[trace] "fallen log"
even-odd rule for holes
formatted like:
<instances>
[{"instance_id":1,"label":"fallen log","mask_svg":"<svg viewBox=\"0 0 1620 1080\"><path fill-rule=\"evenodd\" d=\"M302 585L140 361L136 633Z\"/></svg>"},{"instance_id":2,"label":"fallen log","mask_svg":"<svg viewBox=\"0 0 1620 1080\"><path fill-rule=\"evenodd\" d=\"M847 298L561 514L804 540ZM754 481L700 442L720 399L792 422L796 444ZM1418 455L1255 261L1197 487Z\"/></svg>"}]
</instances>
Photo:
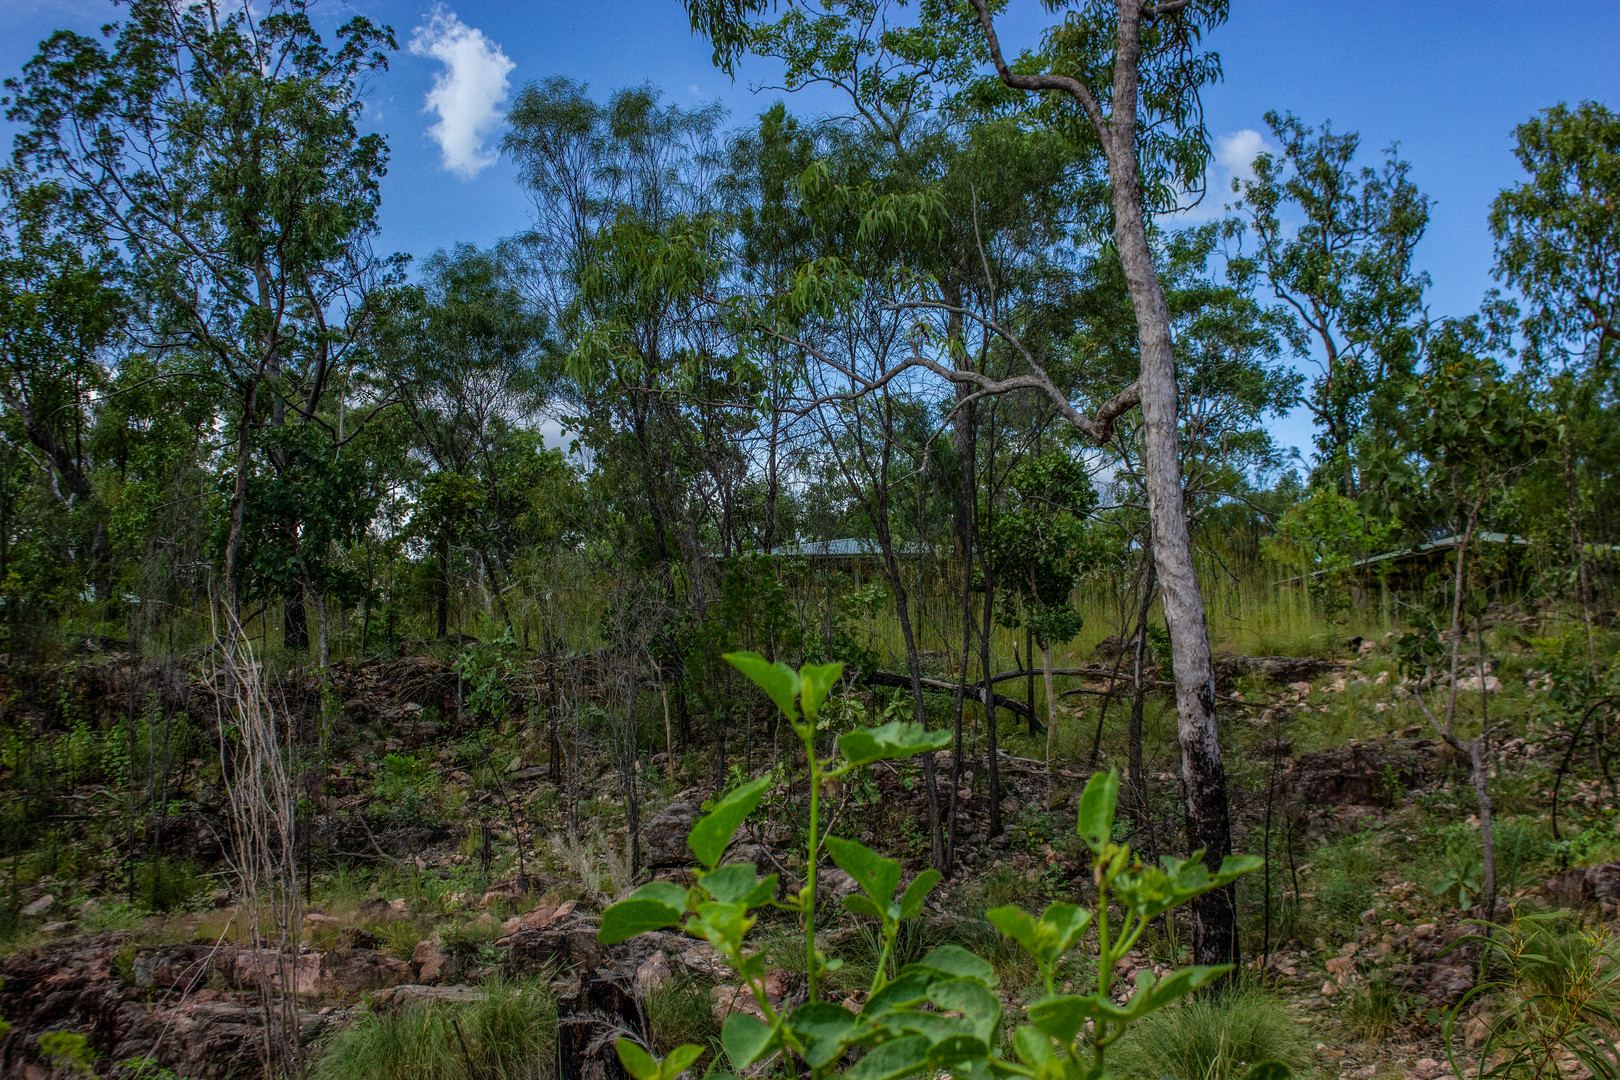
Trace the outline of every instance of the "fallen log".
<instances>
[{"instance_id":1,"label":"fallen log","mask_svg":"<svg viewBox=\"0 0 1620 1080\"><path fill-rule=\"evenodd\" d=\"M1029 724L1031 733L1038 734L1045 730L1045 726L1034 714L1033 710L1024 702L996 693L993 698L996 707L1006 709L1021 717ZM858 681L870 685L911 689L912 683L909 676L880 671L863 671L858 674ZM923 689L934 692L955 694L959 687L958 683L922 677L919 681ZM974 683L966 687L966 698L984 705L984 692L982 683Z\"/></svg>"}]
</instances>

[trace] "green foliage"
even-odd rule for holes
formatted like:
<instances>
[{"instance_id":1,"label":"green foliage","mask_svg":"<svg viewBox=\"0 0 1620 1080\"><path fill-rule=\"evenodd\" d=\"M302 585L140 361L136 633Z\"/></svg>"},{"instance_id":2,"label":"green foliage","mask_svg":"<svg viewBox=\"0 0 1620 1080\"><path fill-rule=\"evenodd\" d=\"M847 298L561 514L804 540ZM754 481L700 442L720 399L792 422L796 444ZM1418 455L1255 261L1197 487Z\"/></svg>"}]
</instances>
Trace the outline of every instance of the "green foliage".
<instances>
[{"instance_id":1,"label":"green foliage","mask_svg":"<svg viewBox=\"0 0 1620 1080\"><path fill-rule=\"evenodd\" d=\"M313 1065L312 1075L320 1080L418 1080L427 1076L449 1080L496 1080L516 1076L550 1076L556 1027L555 999L543 981L493 981L483 984L484 999L467 1003L415 1002L396 1010L385 1008L363 1011L355 1022L338 1033Z\"/></svg>"},{"instance_id":2,"label":"green foliage","mask_svg":"<svg viewBox=\"0 0 1620 1080\"><path fill-rule=\"evenodd\" d=\"M1336 135L1326 123L1318 132L1291 114L1266 113L1266 123L1281 146L1280 153L1261 153L1253 163L1253 179L1234 179L1241 219L1226 224L1227 233L1253 242L1253 251L1228 262L1231 277L1246 287L1263 278L1290 314L1288 337L1298 353L1314 346L1325 353L1325 362L1305 401L1320 427L1317 439L1322 482L1348 497L1356 493L1354 454L1364 430L1377 428L1420 356L1424 326L1423 293L1429 279L1413 265L1414 248L1426 230L1431 202L1409 179L1410 167L1391 148L1380 168L1354 166L1361 139L1355 133Z\"/></svg>"},{"instance_id":3,"label":"green foliage","mask_svg":"<svg viewBox=\"0 0 1620 1080\"><path fill-rule=\"evenodd\" d=\"M1413 1018L1414 1008L1383 972L1375 972L1358 982L1351 994L1346 1015L1346 1023L1350 1030L1360 1037L1371 1042L1382 1041L1398 1031L1405 1029Z\"/></svg>"},{"instance_id":4,"label":"green foliage","mask_svg":"<svg viewBox=\"0 0 1620 1080\"><path fill-rule=\"evenodd\" d=\"M440 809L442 782L431 762L411 755L390 752L381 762L373 793L373 801L377 809L383 813L399 819L414 819L426 814L436 814Z\"/></svg>"},{"instance_id":5,"label":"green foliage","mask_svg":"<svg viewBox=\"0 0 1620 1080\"><path fill-rule=\"evenodd\" d=\"M1604 1080L1620 1077L1620 1054L1612 1046L1620 1030L1620 946L1611 930L1602 926L1579 928L1569 926L1562 915L1531 915L1502 926L1476 922L1482 932L1461 938L1455 947L1476 943L1490 959L1484 968L1489 973L1446 1014L1443 1030L1451 1066L1460 1079L1469 1071L1479 1078L1525 1077L1529 1080L1551 1080L1561 1074L1564 1057L1573 1054L1594 1077ZM1496 999L1499 1006L1486 1014L1485 1036L1477 1048L1477 1066L1467 1069L1457 1058L1458 1027L1486 994Z\"/></svg>"},{"instance_id":6,"label":"green foliage","mask_svg":"<svg viewBox=\"0 0 1620 1080\"><path fill-rule=\"evenodd\" d=\"M70 1075L92 1075L92 1067L96 1054L87 1037L80 1033L67 1031L52 1031L39 1035L38 1042L40 1052L54 1068Z\"/></svg>"},{"instance_id":7,"label":"green foliage","mask_svg":"<svg viewBox=\"0 0 1620 1080\"><path fill-rule=\"evenodd\" d=\"M990 524L983 541L998 584L1018 606L1002 604L999 615L1005 625L1018 626L1027 621L1042 646L1060 644L1073 638L1081 629L1084 621L1069 599L1081 576L1100 560L1100 546L1086 520L1098 501L1084 463L1068 453L1054 452L1024 459L1006 481L1012 501L1007 508L982 515Z\"/></svg>"},{"instance_id":8,"label":"green foliage","mask_svg":"<svg viewBox=\"0 0 1620 1080\"><path fill-rule=\"evenodd\" d=\"M1257 987L1239 987L1220 994L1195 996L1150 1017L1133 1032L1121 1056L1124 1074L1144 1080L1157 1080L1162 1077L1182 1077L1197 1080L1236 1080L1252 1066L1267 1061L1279 1061L1294 1069L1306 1069L1310 1062L1310 1042L1293 1017L1274 996Z\"/></svg>"},{"instance_id":9,"label":"green foliage","mask_svg":"<svg viewBox=\"0 0 1620 1080\"><path fill-rule=\"evenodd\" d=\"M207 879L189 862L172 860L164 856L158 856L139 863L136 873L137 893L140 902L153 912L166 912L183 908L207 887Z\"/></svg>"},{"instance_id":10,"label":"green foliage","mask_svg":"<svg viewBox=\"0 0 1620 1080\"><path fill-rule=\"evenodd\" d=\"M1614 253L1620 246L1620 225L1612 212L1620 187L1620 116L1602 103L1589 101L1573 107L1560 102L1517 128L1515 153L1528 176L1524 182L1500 193L1493 204L1489 222L1497 244L1497 273L1526 297L1532 308L1525 323L1536 358L1550 359L1565 347L1595 344L1597 353L1588 358L1600 365L1620 326L1620 294L1613 279Z\"/></svg>"},{"instance_id":11,"label":"green foliage","mask_svg":"<svg viewBox=\"0 0 1620 1080\"><path fill-rule=\"evenodd\" d=\"M810 773L810 819L806 886L783 902L775 901L776 875L760 878L753 864L715 865L738 827L763 796L768 776L727 793L692 829L689 843L702 865L692 888L654 880L604 912L598 938L611 944L643 932L677 925L715 947L751 992L764 1018L738 1012L727 1016L719 1038L733 1069L744 1070L773 1052L786 1049L820 1076L838 1071L857 1080L892 1080L939 1068L970 1076L1080 1077L1102 1073L1106 1052L1134 1023L1225 975L1229 967L1193 967L1158 979L1144 971L1125 1005L1114 1002L1110 980L1115 963L1134 947L1149 921L1258 867L1258 859L1229 856L1213 875L1198 852L1186 859L1165 858L1161 867L1146 867L1112 837L1119 781L1116 773L1094 775L1080 798L1079 835L1092 853L1100 895L1096 912L1068 903L1053 903L1037 918L1009 905L986 916L1033 959L1045 993L1026 1008L1030 1024L1015 1031L1016 1062L1003 1056L996 969L989 961L956 944L940 945L893 970L889 961L904 922L916 919L941 875L929 869L902 888L901 865L859 843L820 832L819 795L824 784L872 761L902 757L944 745L944 735L897 723L843 734L836 757L824 759L818 754L815 721L839 681L842 665L807 665L798 671L744 652L726 658L771 698L805 744ZM815 935L816 867L823 849L859 888L844 899L845 910L875 923L880 944L864 1006L857 1013L821 999L817 984L843 964L817 949ZM810 1000L788 1013L777 1013L764 992L764 953L750 950L748 939L763 907L779 907L801 916ZM1098 981L1091 994L1057 993L1057 966L1095 927ZM621 1039L620 1058L637 1080L666 1080L698 1059L700 1046L682 1046L660 1062ZM866 1051L853 1065L840 1066L852 1049Z\"/></svg>"},{"instance_id":12,"label":"green foliage","mask_svg":"<svg viewBox=\"0 0 1620 1080\"><path fill-rule=\"evenodd\" d=\"M477 643L464 648L454 664L465 685L465 705L474 714L498 720L504 719L511 703L512 684L519 669L516 641L509 626L504 626L498 637L487 643Z\"/></svg>"},{"instance_id":13,"label":"green foliage","mask_svg":"<svg viewBox=\"0 0 1620 1080\"><path fill-rule=\"evenodd\" d=\"M1314 486L1277 521L1274 532L1262 541L1262 550L1279 563L1306 577L1312 593L1332 604L1343 605L1349 603L1351 578L1357 562L1388 551L1403 530L1400 521L1365 511L1358 502L1330 486Z\"/></svg>"}]
</instances>

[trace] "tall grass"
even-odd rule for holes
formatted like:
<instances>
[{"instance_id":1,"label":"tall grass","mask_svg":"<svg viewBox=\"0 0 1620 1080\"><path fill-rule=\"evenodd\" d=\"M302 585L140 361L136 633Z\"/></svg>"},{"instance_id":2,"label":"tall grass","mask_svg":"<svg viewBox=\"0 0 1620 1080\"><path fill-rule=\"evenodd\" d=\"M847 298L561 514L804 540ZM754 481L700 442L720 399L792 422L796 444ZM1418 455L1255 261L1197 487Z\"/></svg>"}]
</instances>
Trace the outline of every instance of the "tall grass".
<instances>
[{"instance_id":1,"label":"tall grass","mask_svg":"<svg viewBox=\"0 0 1620 1080\"><path fill-rule=\"evenodd\" d=\"M338 1034L317 1061L311 1074L318 1080L526 1080L554 1075L552 1055L556 1030L556 1001L543 981L497 982L485 983L486 996L480 1001L461 1003L427 1001L412 1003L397 1010L381 1009L363 1014L355 1024Z\"/></svg>"}]
</instances>

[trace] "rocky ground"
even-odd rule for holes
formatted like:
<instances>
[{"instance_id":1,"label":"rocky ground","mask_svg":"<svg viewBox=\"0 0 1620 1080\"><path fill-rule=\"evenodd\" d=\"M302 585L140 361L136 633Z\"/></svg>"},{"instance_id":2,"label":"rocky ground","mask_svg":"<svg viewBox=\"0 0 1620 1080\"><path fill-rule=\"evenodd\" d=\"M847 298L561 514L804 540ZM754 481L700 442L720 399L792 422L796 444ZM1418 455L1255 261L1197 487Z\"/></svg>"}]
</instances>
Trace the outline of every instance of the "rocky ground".
<instances>
[{"instance_id":1,"label":"rocky ground","mask_svg":"<svg viewBox=\"0 0 1620 1080\"><path fill-rule=\"evenodd\" d=\"M449 666L421 657L338 666L331 687L295 686L307 723L341 700L343 750L299 778L319 866L353 860L371 868L356 881L326 870L312 874L297 955L288 959L252 940L228 875L164 916L123 910L120 928L104 929L118 880L117 826L109 822L104 858L18 884L23 933L0 963L0 1014L12 1026L0 1047L0 1077L51 1077L38 1037L56 1030L84 1035L99 1074L142 1058L197 1080L254 1073L267 1050L266 1005L290 989L296 1040L311 1053L362 1011L471 999L491 975L546 979L557 996L561 1053L612 1073L592 1024L648 1025L647 1002L670 985L703 996L713 1019L754 1006L706 944L658 933L612 949L595 942L595 913L631 880L611 854L624 843L623 823L607 819L581 840L564 840L566 818L531 729L477 742L471 733L490 725L457 707L463 690ZM1414 690L1366 642L1350 660L1226 658L1219 691L1232 697L1238 847L1249 851L1288 820L1291 860L1270 885L1301 913L1288 925L1247 928L1253 974L1278 992L1316 1042L1316 1066L1323 1076L1434 1078L1447 1070L1435 1018L1473 986L1477 954L1457 945L1474 910L1436 900L1431 868L1392 856L1354 883L1355 910L1343 908L1346 883L1326 854L1363 841L1388 854L1420 841L1437 804L1469 820L1455 756L1402 705ZM924 922L929 941L974 937L986 904L1085 897L1090 874L1070 835L1081 770L1047 768L1015 747L1001 758L1003 833L992 837L984 779L966 768L958 794L958 876L937 893ZM843 831L922 868L928 855L916 769L882 767L838 807ZM141 821L138 840L203 867L221 867L230 834L222 802L210 794L207 760L200 753L175 767L176 802L159 826ZM709 786L674 789L666 754L642 778L649 813L641 828L642 876L690 877L685 837ZM1567 907L1599 920L1620 918L1620 861L1524 879L1505 900L1535 908ZM748 827L728 855L794 879L804 870L788 824L795 797L786 771L761 820ZM1547 744L1531 732L1501 744L1497 769L1529 777L1530 801L1545 800ZM1392 987L1404 1011L1381 1038L1355 1036L1348 1020L1372 979ZM126 700L133 688L117 662L88 662L78 673L88 699ZM199 686L169 672L153 691L170 707L205 722L213 706ZM1595 780L1566 781L1562 797L1588 820L1612 819L1612 796ZM386 807L389 754L421 765L419 801ZM1124 973L1174 962L1186 929L1173 927L1124 961ZM1465 673L1474 692L1533 694L1540 673ZM619 776L605 761L574 784L610 804ZM785 959L769 981L773 997L791 1005L803 982ZM833 920L825 930L832 948L859 949L859 930ZM765 927L773 961L792 956L790 927ZM1371 720L1343 739L1320 733L1343 712ZM90 785L78 793L90 807L116 811L116 795ZM1166 763L1153 776L1172 807L1176 780ZM830 867L823 880L833 896L853 885ZM1012 969L1003 979L1010 1009L1023 986ZM705 763L685 760L674 775L702 775ZM770 764L767 747L753 747L754 767ZM34 708L14 684L10 700Z\"/></svg>"}]
</instances>

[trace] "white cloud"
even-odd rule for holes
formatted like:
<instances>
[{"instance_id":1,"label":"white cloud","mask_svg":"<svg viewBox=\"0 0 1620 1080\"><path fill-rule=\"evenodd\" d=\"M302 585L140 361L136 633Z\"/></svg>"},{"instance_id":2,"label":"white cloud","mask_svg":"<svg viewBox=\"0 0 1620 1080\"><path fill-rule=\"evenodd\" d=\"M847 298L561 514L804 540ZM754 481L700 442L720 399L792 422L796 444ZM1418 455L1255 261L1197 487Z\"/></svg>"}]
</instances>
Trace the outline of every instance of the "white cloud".
<instances>
[{"instance_id":1,"label":"white cloud","mask_svg":"<svg viewBox=\"0 0 1620 1080\"><path fill-rule=\"evenodd\" d=\"M1204 191L1201 199L1195 203L1189 194L1183 194L1181 209L1162 216L1160 220L1177 227L1195 225L1220 218L1233 199L1232 184L1234 179L1253 180L1253 162L1262 153L1278 153L1277 149L1269 144L1261 133L1252 129L1243 129L1217 136L1213 142L1211 159L1204 176Z\"/></svg>"},{"instance_id":2,"label":"white cloud","mask_svg":"<svg viewBox=\"0 0 1620 1080\"><path fill-rule=\"evenodd\" d=\"M1263 135L1252 129L1245 129L1218 136L1213 147L1214 162L1227 172L1228 188L1231 178L1254 179L1253 162L1262 153L1276 153L1275 149L1267 144Z\"/></svg>"},{"instance_id":3,"label":"white cloud","mask_svg":"<svg viewBox=\"0 0 1620 1080\"><path fill-rule=\"evenodd\" d=\"M513 63L500 47L479 30L465 25L451 10L437 4L425 23L417 27L409 44L411 54L440 61L444 66L425 97L425 109L439 118L427 131L440 147L445 168L464 179L470 179L497 160L498 152L487 144L505 119L501 107L507 96Z\"/></svg>"}]
</instances>

